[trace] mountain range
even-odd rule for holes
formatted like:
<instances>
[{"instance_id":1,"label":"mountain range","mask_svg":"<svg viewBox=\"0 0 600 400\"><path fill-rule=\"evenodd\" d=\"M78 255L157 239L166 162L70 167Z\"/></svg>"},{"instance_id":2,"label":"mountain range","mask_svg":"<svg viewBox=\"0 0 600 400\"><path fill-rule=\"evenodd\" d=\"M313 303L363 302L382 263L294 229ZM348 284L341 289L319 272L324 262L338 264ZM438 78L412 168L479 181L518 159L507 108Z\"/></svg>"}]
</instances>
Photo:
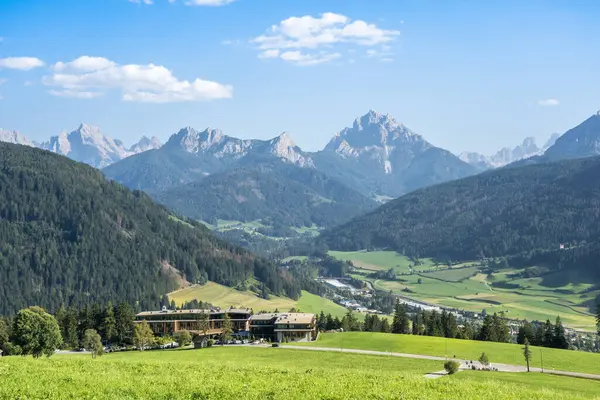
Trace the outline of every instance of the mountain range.
<instances>
[{"instance_id":1,"label":"mountain range","mask_svg":"<svg viewBox=\"0 0 600 400\"><path fill-rule=\"evenodd\" d=\"M208 128L202 131L187 127L172 135L164 146L129 157L104 168L105 175L133 189L144 190L165 205L187 216L213 222L221 219L247 222L262 219L290 226L332 226L346 221L375 207L377 201L386 200L417 188L467 176L477 172L476 168L460 160L450 152L433 146L421 136L395 121L393 117L372 110L334 136L322 152L305 152L295 144L289 134L284 133L270 140L240 139L228 136L218 129Z\"/></svg>"},{"instance_id":2,"label":"mountain range","mask_svg":"<svg viewBox=\"0 0 600 400\"><path fill-rule=\"evenodd\" d=\"M535 138L531 137L525 138L521 145L516 146L512 148L507 147L503 148L491 156L486 156L476 152L464 152L459 155L460 159L476 167L481 170L485 170L502 167L518 161L541 155L547 150L554 145L560 134L554 132L542 147L538 147Z\"/></svg>"},{"instance_id":3,"label":"mountain range","mask_svg":"<svg viewBox=\"0 0 600 400\"><path fill-rule=\"evenodd\" d=\"M81 123L79 127L68 133L64 131L46 141L39 143L31 141L24 135L16 131L9 131L0 129L0 142L26 145L36 147L66 156L76 161L85 163L97 168L102 168L135 154L149 150L161 147L162 143L155 137L150 139L144 136L130 148L126 148L122 141L113 138L101 132L99 128Z\"/></svg>"},{"instance_id":4,"label":"mountain range","mask_svg":"<svg viewBox=\"0 0 600 400\"><path fill-rule=\"evenodd\" d=\"M201 131L188 126L174 133L163 146L156 138L144 138L127 149L121 141L110 138L97 128L83 124L70 133L62 133L41 144L36 144L17 132L0 131L0 138L4 141L40 147L102 169L106 176L134 189L143 190L167 206L184 215L214 223L220 219L247 222L262 219L296 227L317 225L327 227L345 222L372 209L377 201L381 203L418 189L470 176L489 169L588 156L600 153L600 115L596 114L560 137L555 134L540 149L533 138L527 138L518 147L503 149L491 157L473 153L462 153L459 158L446 150L436 147L389 115L371 110L334 135L322 151L304 152L286 132L270 140L242 139L229 136L218 129L208 128Z\"/></svg>"}]
</instances>

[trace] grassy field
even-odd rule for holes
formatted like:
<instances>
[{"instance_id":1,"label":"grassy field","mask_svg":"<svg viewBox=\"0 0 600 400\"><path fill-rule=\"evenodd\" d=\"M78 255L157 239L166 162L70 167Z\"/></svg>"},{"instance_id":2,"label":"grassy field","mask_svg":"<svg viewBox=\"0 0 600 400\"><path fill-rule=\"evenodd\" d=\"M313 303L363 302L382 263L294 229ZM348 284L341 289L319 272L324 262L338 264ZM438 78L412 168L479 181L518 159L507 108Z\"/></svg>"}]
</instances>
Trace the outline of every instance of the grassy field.
<instances>
[{"instance_id":1,"label":"grassy field","mask_svg":"<svg viewBox=\"0 0 600 400\"><path fill-rule=\"evenodd\" d=\"M301 296L297 301L289 298L273 296L268 300L259 297L254 293L250 291L239 291L213 282L209 282L204 285L199 285L183 289L173 292L168 295L170 300L174 300L179 305L194 299L210 303L221 308L238 307L236 306L251 308L255 311L273 311L277 309L280 311L287 311L292 308L296 308L303 312L318 313L322 311L326 314L330 313L334 316L342 317L346 312L345 308L329 300L305 291L303 291Z\"/></svg>"},{"instance_id":2,"label":"grassy field","mask_svg":"<svg viewBox=\"0 0 600 400\"><path fill-rule=\"evenodd\" d=\"M508 386L519 385L533 389L543 387L552 388L552 390L561 391L577 396L592 398L600 398L600 382L598 381L567 377L560 377L548 374L534 373L496 373L490 374L486 372L478 371L464 371L451 377L450 379L468 382L502 382Z\"/></svg>"},{"instance_id":3,"label":"grassy field","mask_svg":"<svg viewBox=\"0 0 600 400\"><path fill-rule=\"evenodd\" d=\"M452 269L441 269L430 272L418 272L423 270L436 268L430 260L421 260L424 264L415 268L416 274L398 276L398 280L371 280L365 276L372 271L392 268L401 273L409 272L408 266L412 261L394 252L384 251L373 252L329 252L332 256L344 260L352 260L360 269L355 272L354 278L370 280L376 289L384 290L430 303L469 311L480 312L484 309L489 313L505 311L507 317L514 319L541 320L555 319L559 314L565 325L582 330L595 330L594 318L585 304L593 301L600 291L596 290L589 290L593 285L588 282L580 282L578 276L567 276L568 272L563 271L533 278L517 278L510 276L525 270L505 270L490 276L482 273L470 262L454 265ZM500 288L492 285L499 282L510 283L514 288Z\"/></svg>"},{"instance_id":4,"label":"grassy field","mask_svg":"<svg viewBox=\"0 0 600 400\"><path fill-rule=\"evenodd\" d=\"M398 273L409 273L409 265L414 264L410 259L394 251L374 251L370 252L364 251L349 252L329 251L329 255L335 258L345 261L350 260L358 267L367 270L377 271L378 270L387 270L392 267ZM434 263L429 259L421 259L422 265L416 267L415 270L420 270L434 268Z\"/></svg>"},{"instance_id":5,"label":"grassy field","mask_svg":"<svg viewBox=\"0 0 600 400\"><path fill-rule=\"evenodd\" d=\"M477 360L483 351L487 354L491 362L518 365L526 365L522 353L522 346L513 344L460 340L435 337L359 332L339 333L321 334L318 341L310 343L301 343L297 345L303 345L338 348L347 348L405 353L438 356L442 357L446 356L469 360ZM559 370L600 374L600 354L580 352L565 350L532 347L533 357L531 367L541 367L541 359L540 350L543 351L544 368Z\"/></svg>"},{"instance_id":6,"label":"grassy field","mask_svg":"<svg viewBox=\"0 0 600 400\"><path fill-rule=\"evenodd\" d=\"M134 352L107 355L95 360L88 356L55 356L49 359L6 357L0 359L0 399L192 399L215 400L240 399L244 400L315 399L339 400L344 399L447 399L451 398L472 399L579 399L592 398L591 391L574 391L563 388L555 388L552 382L542 382L543 386L536 386L528 382L516 382L506 386L506 381L448 378L427 381L422 374L441 369L440 362L387 357L301 351L280 349L238 348L225 347L200 350L182 350L138 353Z\"/></svg>"}]
</instances>

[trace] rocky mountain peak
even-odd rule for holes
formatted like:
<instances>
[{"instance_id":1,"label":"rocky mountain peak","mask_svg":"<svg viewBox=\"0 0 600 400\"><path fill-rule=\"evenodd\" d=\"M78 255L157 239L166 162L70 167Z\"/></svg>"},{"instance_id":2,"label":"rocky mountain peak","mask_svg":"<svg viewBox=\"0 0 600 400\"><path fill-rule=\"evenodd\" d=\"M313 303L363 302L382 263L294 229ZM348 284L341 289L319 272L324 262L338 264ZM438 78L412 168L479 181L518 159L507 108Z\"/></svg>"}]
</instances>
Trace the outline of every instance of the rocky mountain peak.
<instances>
[{"instance_id":1,"label":"rocky mountain peak","mask_svg":"<svg viewBox=\"0 0 600 400\"><path fill-rule=\"evenodd\" d=\"M9 143L25 145L33 147L36 145L25 136L19 132L15 130L11 131L0 128L0 142L7 142Z\"/></svg>"},{"instance_id":2,"label":"rocky mountain peak","mask_svg":"<svg viewBox=\"0 0 600 400\"><path fill-rule=\"evenodd\" d=\"M267 153L303 167L313 166L313 162L311 158L303 154L300 148L295 143L289 133L284 132L267 142Z\"/></svg>"},{"instance_id":3,"label":"rocky mountain peak","mask_svg":"<svg viewBox=\"0 0 600 400\"><path fill-rule=\"evenodd\" d=\"M135 154L154 149L159 149L162 145L159 139L155 136L149 138L144 135L140 140L129 148L129 151Z\"/></svg>"}]
</instances>

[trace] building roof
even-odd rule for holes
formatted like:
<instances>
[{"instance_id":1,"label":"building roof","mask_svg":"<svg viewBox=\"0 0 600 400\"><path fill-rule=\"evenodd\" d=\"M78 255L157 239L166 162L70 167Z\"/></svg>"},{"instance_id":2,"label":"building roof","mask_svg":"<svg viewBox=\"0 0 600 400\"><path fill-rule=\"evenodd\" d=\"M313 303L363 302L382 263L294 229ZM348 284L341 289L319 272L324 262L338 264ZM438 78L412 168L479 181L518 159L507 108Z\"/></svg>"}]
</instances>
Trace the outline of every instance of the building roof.
<instances>
[{"instance_id":1,"label":"building roof","mask_svg":"<svg viewBox=\"0 0 600 400\"><path fill-rule=\"evenodd\" d=\"M250 321L266 321L277 318L277 317L282 314L276 313L265 313L261 314L257 314L253 315L250 317Z\"/></svg>"},{"instance_id":2,"label":"building roof","mask_svg":"<svg viewBox=\"0 0 600 400\"><path fill-rule=\"evenodd\" d=\"M170 310L163 308L163 310L157 311L146 311L138 313L136 316L141 317L147 316L162 315L177 315L200 314L221 314L226 312L229 313L244 313L249 314L253 311L250 309L241 309L237 308L225 309L201 309L179 310Z\"/></svg>"},{"instance_id":3,"label":"building roof","mask_svg":"<svg viewBox=\"0 0 600 400\"><path fill-rule=\"evenodd\" d=\"M307 324L311 323L314 319L315 315L311 313L285 313L279 315L275 323L275 324L294 323Z\"/></svg>"}]
</instances>

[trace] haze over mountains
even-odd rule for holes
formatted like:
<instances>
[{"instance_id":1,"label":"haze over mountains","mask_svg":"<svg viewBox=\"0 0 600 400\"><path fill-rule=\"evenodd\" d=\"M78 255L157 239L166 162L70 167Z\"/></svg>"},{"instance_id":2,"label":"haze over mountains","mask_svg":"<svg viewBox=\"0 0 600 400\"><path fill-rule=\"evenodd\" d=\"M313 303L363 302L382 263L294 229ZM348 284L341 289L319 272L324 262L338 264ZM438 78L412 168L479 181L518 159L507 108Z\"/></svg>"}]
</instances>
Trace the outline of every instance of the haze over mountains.
<instances>
[{"instance_id":1,"label":"haze over mountains","mask_svg":"<svg viewBox=\"0 0 600 400\"><path fill-rule=\"evenodd\" d=\"M528 137L523 140L522 144L511 148L507 147L503 148L491 156L486 156L476 152L464 152L459 155L460 159L483 170L502 167L517 161L540 155L555 144L556 140L560 137L560 134L554 132L542 147L539 148L534 137Z\"/></svg>"},{"instance_id":2,"label":"haze over mountains","mask_svg":"<svg viewBox=\"0 0 600 400\"><path fill-rule=\"evenodd\" d=\"M6 142L16 144L21 144L36 147L66 156L76 161L83 162L97 168L102 168L135 154L152 149L158 148L163 144L155 137L150 139L144 136L130 148L126 148L122 141L110 137L102 132L99 128L82 123L79 127L68 133L64 131L46 141L39 143L31 141L24 135L16 131L9 131L0 129L0 142Z\"/></svg>"}]
</instances>

